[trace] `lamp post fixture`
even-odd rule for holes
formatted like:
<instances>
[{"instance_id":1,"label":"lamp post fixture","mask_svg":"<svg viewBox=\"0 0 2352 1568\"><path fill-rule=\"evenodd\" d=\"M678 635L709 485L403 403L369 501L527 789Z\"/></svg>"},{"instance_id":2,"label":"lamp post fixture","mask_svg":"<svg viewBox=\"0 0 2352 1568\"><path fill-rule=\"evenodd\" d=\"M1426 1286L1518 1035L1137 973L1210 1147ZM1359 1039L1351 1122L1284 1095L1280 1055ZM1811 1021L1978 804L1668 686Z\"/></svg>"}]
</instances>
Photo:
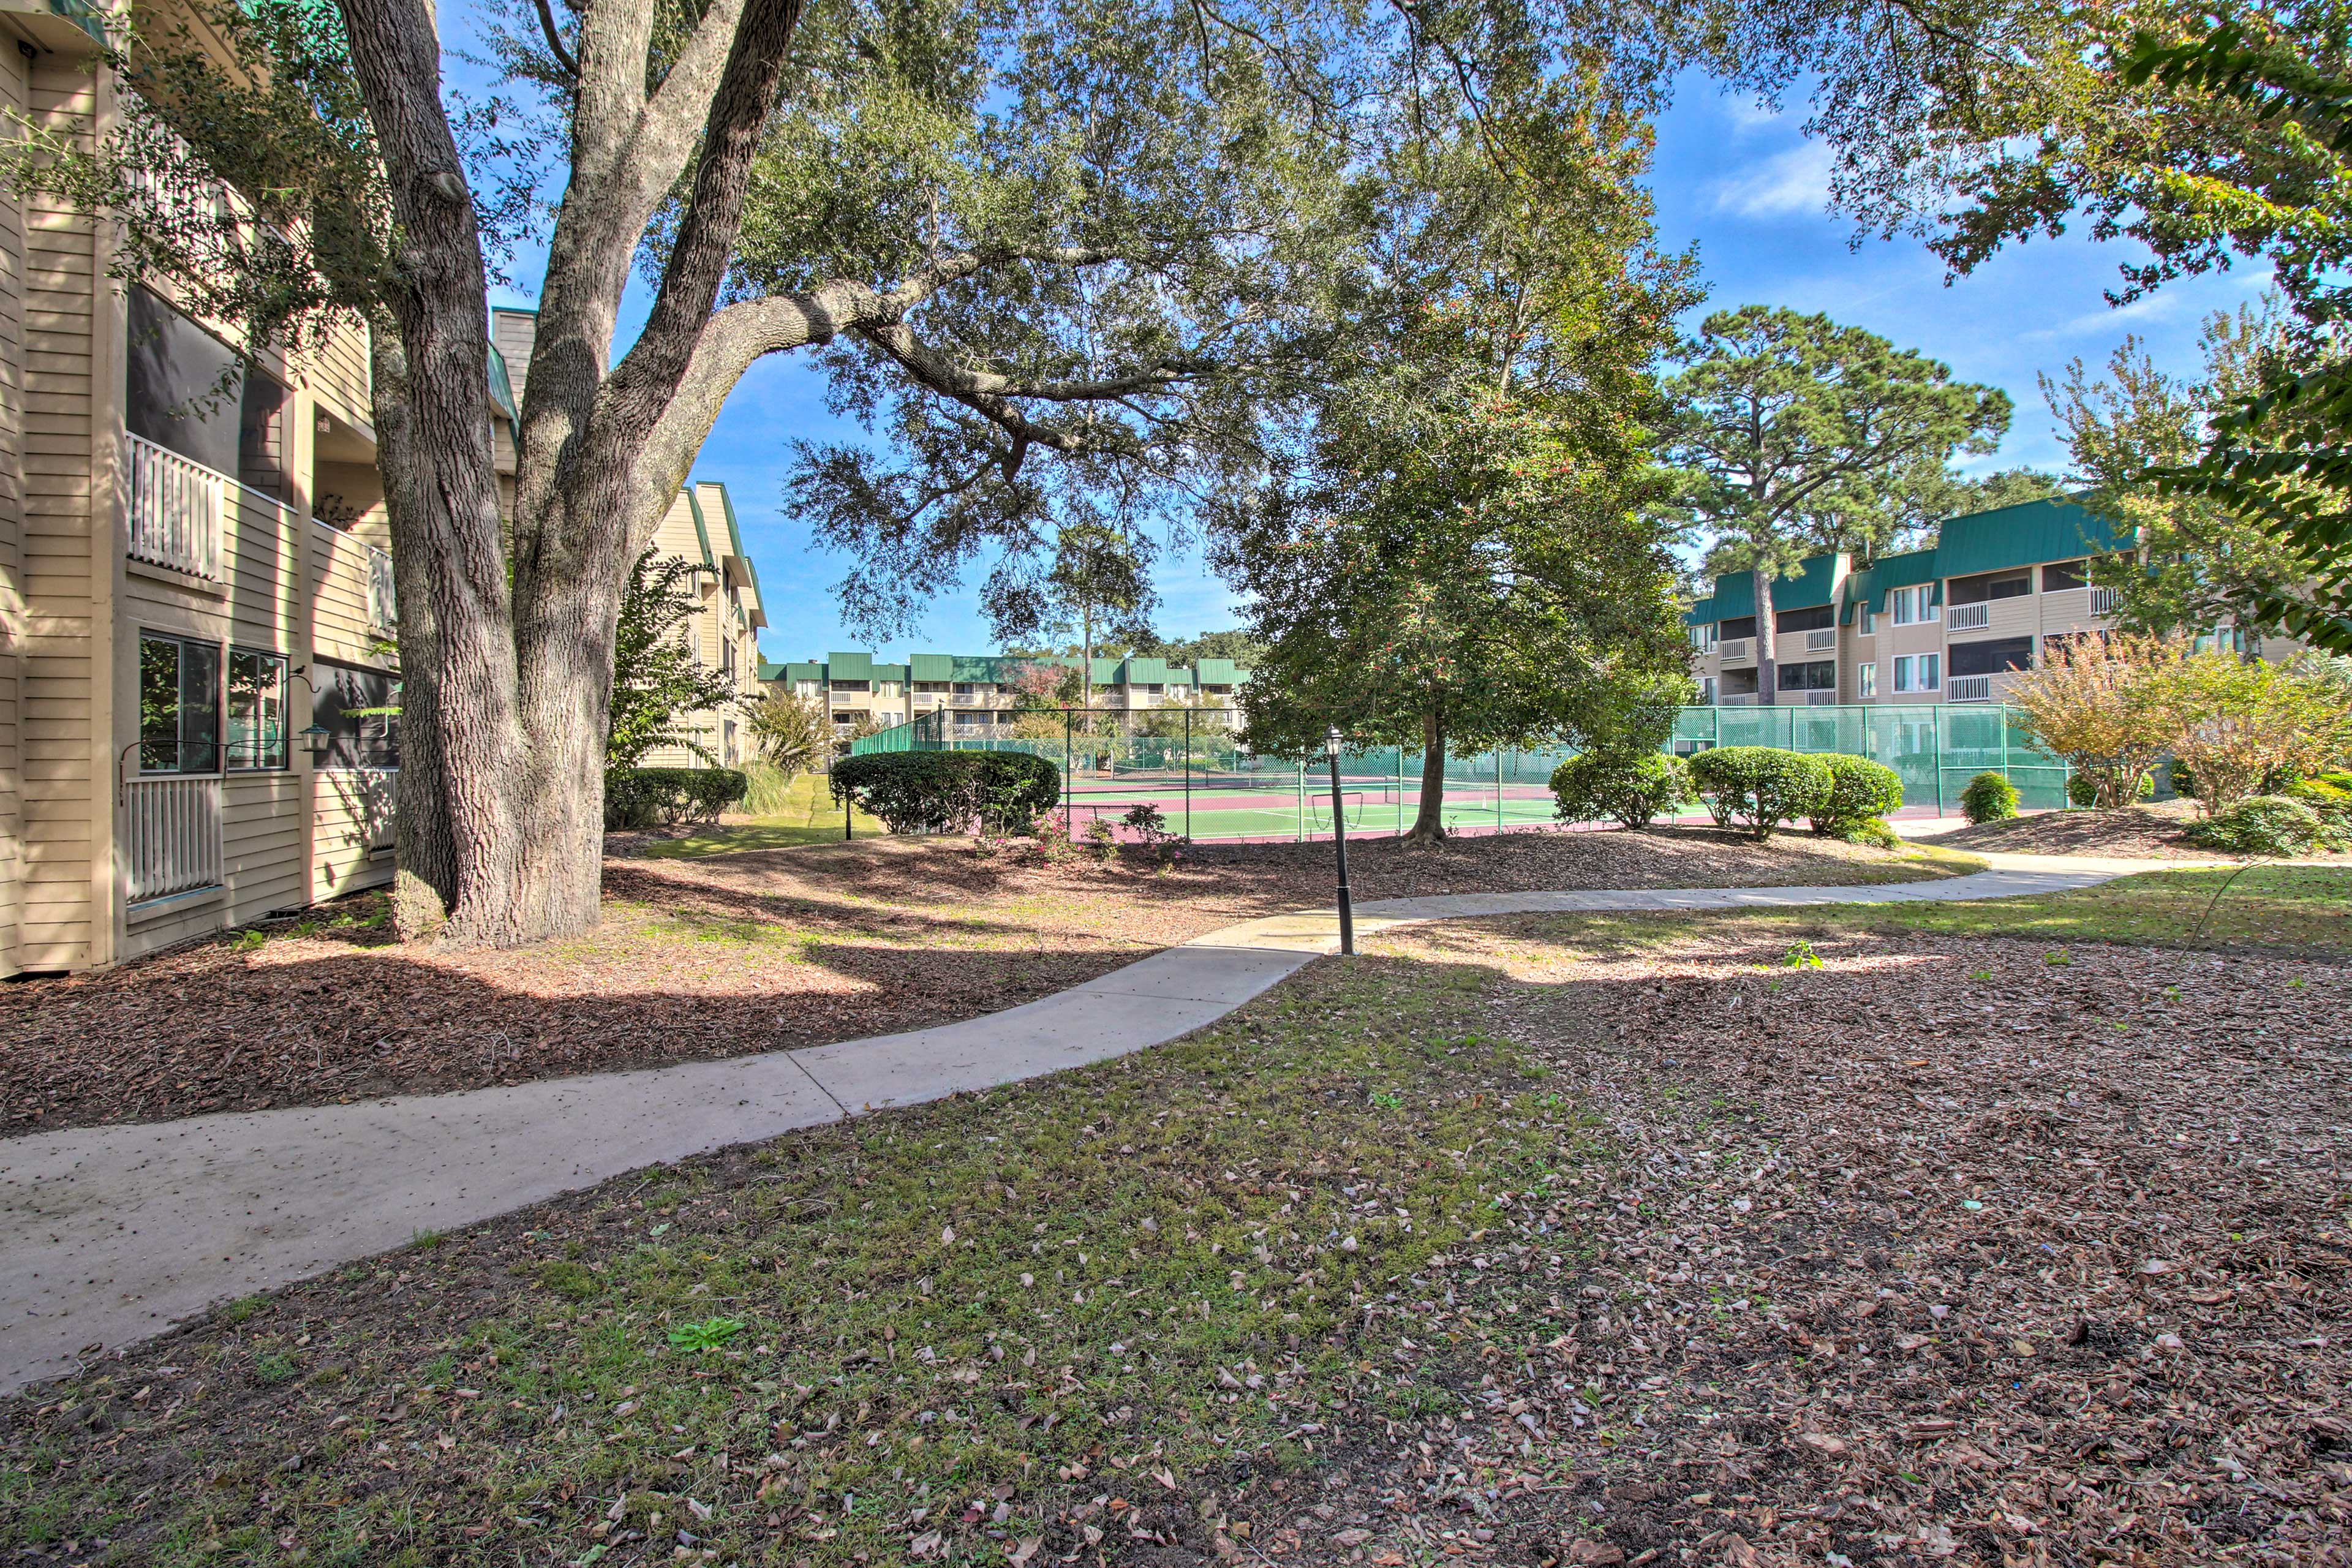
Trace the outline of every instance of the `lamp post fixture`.
<instances>
[{"instance_id":1,"label":"lamp post fixture","mask_svg":"<svg viewBox=\"0 0 2352 1568\"><path fill-rule=\"evenodd\" d=\"M322 763L332 741L332 733L326 726L315 721L300 733L310 753L314 766Z\"/></svg>"},{"instance_id":2,"label":"lamp post fixture","mask_svg":"<svg viewBox=\"0 0 2352 1568\"><path fill-rule=\"evenodd\" d=\"M1344 739L1339 730L1334 725L1328 730L1326 748L1330 772L1335 849L1338 879L1338 902L1340 934L1340 953L1351 956L1356 953L1349 877L1339 763Z\"/></svg>"}]
</instances>

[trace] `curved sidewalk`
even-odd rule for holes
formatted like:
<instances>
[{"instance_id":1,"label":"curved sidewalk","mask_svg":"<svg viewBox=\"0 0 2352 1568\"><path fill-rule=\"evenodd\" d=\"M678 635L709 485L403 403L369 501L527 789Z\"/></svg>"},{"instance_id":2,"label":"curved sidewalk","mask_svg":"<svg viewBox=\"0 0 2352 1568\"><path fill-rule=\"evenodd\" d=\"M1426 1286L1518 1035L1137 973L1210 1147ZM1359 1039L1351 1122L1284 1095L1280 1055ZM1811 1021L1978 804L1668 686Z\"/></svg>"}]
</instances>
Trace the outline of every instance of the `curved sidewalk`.
<instances>
[{"instance_id":1,"label":"curved sidewalk","mask_svg":"<svg viewBox=\"0 0 2352 1568\"><path fill-rule=\"evenodd\" d=\"M1011 1009L916 1032L718 1061L454 1093L65 1131L0 1141L0 1394L74 1369L84 1355L149 1336L222 1299L277 1288L341 1264L644 1167L882 1109L1017 1081L1162 1044L1215 1021L1338 945L1335 910L1317 910L1254 921L1210 933L1070 990ZM1547 911L1716 910L1992 898L2083 888L2160 863L2000 856L1993 870L1941 881L1867 886L1470 894L1381 900L1358 906L1359 935L1425 921Z\"/></svg>"}]
</instances>

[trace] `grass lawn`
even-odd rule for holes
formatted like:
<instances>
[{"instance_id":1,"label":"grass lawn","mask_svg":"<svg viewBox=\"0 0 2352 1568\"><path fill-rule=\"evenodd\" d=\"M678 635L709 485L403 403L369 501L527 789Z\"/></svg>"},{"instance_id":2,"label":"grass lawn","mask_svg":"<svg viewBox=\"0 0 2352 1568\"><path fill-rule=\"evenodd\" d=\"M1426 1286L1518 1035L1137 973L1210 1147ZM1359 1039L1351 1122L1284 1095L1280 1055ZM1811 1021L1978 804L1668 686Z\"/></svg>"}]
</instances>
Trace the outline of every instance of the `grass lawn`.
<instances>
[{"instance_id":1,"label":"grass lawn","mask_svg":"<svg viewBox=\"0 0 2352 1568\"><path fill-rule=\"evenodd\" d=\"M2086 889L2050 895L1930 903L1836 907L1741 914L1740 919L1792 930L1906 931L1947 935L2004 935L2057 943L2096 942L2352 958L2352 866L2255 866L2244 868L2226 866L2140 873ZM1678 917L1631 915L1595 920L1587 930L1614 931L1627 941L1674 941Z\"/></svg>"},{"instance_id":2,"label":"grass lawn","mask_svg":"<svg viewBox=\"0 0 2352 1568\"><path fill-rule=\"evenodd\" d=\"M795 776L778 798L758 816L734 817L674 839L647 839L637 852L652 858L691 858L749 850L760 850L841 842L845 838L843 811L832 799L824 774L806 773ZM878 836L887 831L880 820L857 810L850 826L856 837Z\"/></svg>"},{"instance_id":3,"label":"grass lawn","mask_svg":"<svg viewBox=\"0 0 2352 1568\"><path fill-rule=\"evenodd\" d=\"M1308 971L1206 1032L1122 1061L647 1172L229 1309L0 1411L0 1543L68 1561L529 1564L1307 1562L1542 1563L1897 1563L2319 1561L2352 1517L2352 1482L2336 1464L2352 1279L2336 1173L2352 1151L2352 1076L2339 1049L2352 967L2104 944L2086 918L2048 962L2058 895L1952 932L1779 916L1523 917L1407 927Z\"/></svg>"}]
</instances>

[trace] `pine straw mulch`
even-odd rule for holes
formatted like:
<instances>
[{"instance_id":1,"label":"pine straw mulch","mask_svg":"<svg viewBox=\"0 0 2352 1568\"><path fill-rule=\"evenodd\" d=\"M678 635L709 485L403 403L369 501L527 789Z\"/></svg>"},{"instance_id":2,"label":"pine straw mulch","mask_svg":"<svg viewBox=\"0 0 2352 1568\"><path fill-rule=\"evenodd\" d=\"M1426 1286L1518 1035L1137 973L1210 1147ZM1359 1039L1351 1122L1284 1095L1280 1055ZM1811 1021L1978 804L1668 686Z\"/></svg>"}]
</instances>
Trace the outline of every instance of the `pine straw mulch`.
<instances>
[{"instance_id":1,"label":"pine straw mulch","mask_svg":"<svg viewBox=\"0 0 2352 1568\"><path fill-rule=\"evenodd\" d=\"M1538 917L1419 928L1383 945L1431 962L1497 967L1517 983L1488 990L1493 1027L1529 1049L1623 1152L1614 1169L1563 1167L1565 1191L1497 1194L1493 1229L1396 1308L1425 1346L1480 1346L1484 1367L1458 1415L1385 1444L1358 1432L1356 1474L1311 1515L1266 1521L1256 1540L1275 1555L1393 1565L1444 1554L1509 1563L2136 1564L2352 1563L2352 1415L2344 1408L2352 1332L2352 1238L2343 1171L2352 1150L2352 968L2092 945L1813 931L1821 968L1790 968L1787 925L1625 921L1580 960L1590 927ZM1566 1225L1589 1264L1549 1289L1555 1321L1536 1333L1485 1285L1560 1257L1544 1233Z\"/></svg>"},{"instance_id":2,"label":"pine straw mulch","mask_svg":"<svg viewBox=\"0 0 2352 1568\"><path fill-rule=\"evenodd\" d=\"M2189 861L2228 862L2253 858L2193 846L2181 839L2182 830L2198 816L2196 803L2186 798L2105 811L2074 810L2047 812L1972 826L1918 839L1914 841L1959 851L2090 856ZM2342 860L2341 856L2316 856L2310 858L2325 861Z\"/></svg>"},{"instance_id":3,"label":"pine straw mulch","mask_svg":"<svg viewBox=\"0 0 2352 1568\"><path fill-rule=\"evenodd\" d=\"M607 861L605 922L589 936L515 952L437 952L393 942L382 897L371 894L89 975L0 986L0 1134L425 1092L743 1055L930 1026L1013 1006L1090 980L1156 950L1245 918L1329 902L1329 845L1242 845L1194 850L1164 873L1134 851L1107 865L1080 855L1048 864L1033 852L981 857L961 840L878 839L677 861ZM1465 838L1424 852L1368 842L1353 857L1357 897L1520 889L1833 883L1914 879L1953 868L1862 847L1788 835L1762 846L1704 829L1533 834Z\"/></svg>"}]
</instances>

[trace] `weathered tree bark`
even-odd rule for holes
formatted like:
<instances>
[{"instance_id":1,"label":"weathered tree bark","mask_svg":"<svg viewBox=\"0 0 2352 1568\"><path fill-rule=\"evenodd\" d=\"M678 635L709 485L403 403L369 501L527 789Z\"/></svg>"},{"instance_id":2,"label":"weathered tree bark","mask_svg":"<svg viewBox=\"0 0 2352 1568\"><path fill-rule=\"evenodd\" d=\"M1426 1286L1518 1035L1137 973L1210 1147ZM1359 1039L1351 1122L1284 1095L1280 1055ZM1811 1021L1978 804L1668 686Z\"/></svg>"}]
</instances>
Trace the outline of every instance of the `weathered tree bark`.
<instances>
[{"instance_id":1,"label":"weathered tree bark","mask_svg":"<svg viewBox=\"0 0 2352 1568\"><path fill-rule=\"evenodd\" d=\"M1757 626L1757 644L1758 704L1764 706L1776 705L1776 638L1772 594L1772 575L1762 568L1752 571Z\"/></svg>"},{"instance_id":2,"label":"weathered tree bark","mask_svg":"<svg viewBox=\"0 0 2352 1568\"><path fill-rule=\"evenodd\" d=\"M1446 743L1442 717L1433 708L1423 718L1423 756L1416 819L1402 841L1410 846L1425 847L1442 843L1447 837L1443 819Z\"/></svg>"},{"instance_id":3,"label":"weathered tree bark","mask_svg":"<svg viewBox=\"0 0 2352 1568\"><path fill-rule=\"evenodd\" d=\"M415 632L403 645L404 710L415 693L415 782L404 768L402 808L415 810L416 851L402 847L404 909L411 933L432 924L427 890L452 914L448 930L462 941L498 942L513 936L514 792L525 743L514 704L514 652L488 414L487 288L478 228L454 139L439 101L438 43L430 13L415 0L345 0L352 62L386 167L390 198L403 234L394 279L386 292L398 342L377 357L389 374L373 393L399 595Z\"/></svg>"}]
</instances>

